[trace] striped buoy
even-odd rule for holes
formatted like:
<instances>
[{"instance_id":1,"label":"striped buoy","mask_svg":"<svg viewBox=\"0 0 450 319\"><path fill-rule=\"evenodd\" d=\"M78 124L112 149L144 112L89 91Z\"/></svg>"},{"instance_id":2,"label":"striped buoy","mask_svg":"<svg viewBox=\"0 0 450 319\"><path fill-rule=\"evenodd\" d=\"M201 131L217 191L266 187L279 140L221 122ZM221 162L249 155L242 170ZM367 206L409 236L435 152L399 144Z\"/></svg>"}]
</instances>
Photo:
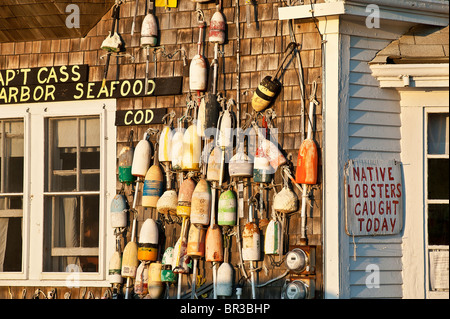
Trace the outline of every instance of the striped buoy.
<instances>
[{"instance_id":1,"label":"striped buoy","mask_svg":"<svg viewBox=\"0 0 450 319\"><path fill-rule=\"evenodd\" d=\"M118 158L118 172L119 182L123 183L130 184L135 182L135 178L132 174L132 166L134 154L134 150L132 147L128 146L124 146L120 152Z\"/></svg>"},{"instance_id":2,"label":"striped buoy","mask_svg":"<svg viewBox=\"0 0 450 319\"><path fill-rule=\"evenodd\" d=\"M270 76L266 76L261 82L254 93L251 102L252 106L255 111L260 112L267 108L272 102L276 96L281 90L282 85L278 80L274 79Z\"/></svg>"},{"instance_id":3,"label":"striped buoy","mask_svg":"<svg viewBox=\"0 0 450 319\"><path fill-rule=\"evenodd\" d=\"M156 261L158 253L158 244L159 234L158 227L156 223L153 219L147 219L144 223L141 228L139 239L138 252L138 259L142 261Z\"/></svg>"},{"instance_id":4,"label":"striped buoy","mask_svg":"<svg viewBox=\"0 0 450 319\"><path fill-rule=\"evenodd\" d=\"M154 15L150 13L148 13L145 17L142 23L141 34L141 45L142 47L149 46L154 47L157 45L158 35L158 30L157 23L156 19Z\"/></svg>"},{"instance_id":5,"label":"striped buoy","mask_svg":"<svg viewBox=\"0 0 450 319\"><path fill-rule=\"evenodd\" d=\"M178 197L177 211L176 214L181 217L190 217L191 212L192 196L195 189L195 182L190 178L186 178L188 179L184 180L180 187Z\"/></svg>"},{"instance_id":6,"label":"striped buoy","mask_svg":"<svg viewBox=\"0 0 450 319\"><path fill-rule=\"evenodd\" d=\"M218 225L223 226L232 226L236 225L236 218L237 210L236 197L235 193L231 190L227 190L220 195L218 205Z\"/></svg>"},{"instance_id":7,"label":"striped buoy","mask_svg":"<svg viewBox=\"0 0 450 319\"><path fill-rule=\"evenodd\" d=\"M182 170L187 171L197 171L200 169L201 149L201 136L198 135L197 128L197 124L191 124L188 128L184 134L183 139L183 145Z\"/></svg>"},{"instance_id":8,"label":"striped buoy","mask_svg":"<svg viewBox=\"0 0 450 319\"><path fill-rule=\"evenodd\" d=\"M110 260L108 277L110 284L114 285L115 284L122 284L123 280L123 278L121 275L121 271L122 259L119 252L115 251L112 256Z\"/></svg>"},{"instance_id":9,"label":"striped buoy","mask_svg":"<svg viewBox=\"0 0 450 319\"><path fill-rule=\"evenodd\" d=\"M171 162L172 143L173 135L173 131L169 126L165 126L161 132L158 145L158 156L159 162L163 163L167 162Z\"/></svg>"},{"instance_id":10,"label":"striped buoy","mask_svg":"<svg viewBox=\"0 0 450 319\"><path fill-rule=\"evenodd\" d=\"M164 190L164 176L159 164L153 164L149 169L145 177L142 195L142 207L157 207L157 203L159 199L163 194Z\"/></svg>"},{"instance_id":11,"label":"striped buoy","mask_svg":"<svg viewBox=\"0 0 450 319\"><path fill-rule=\"evenodd\" d=\"M110 209L111 215L111 227L116 228L123 228L127 226L128 221L127 217L128 205L125 196L121 194L116 194L111 203Z\"/></svg>"},{"instance_id":12,"label":"striped buoy","mask_svg":"<svg viewBox=\"0 0 450 319\"><path fill-rule=\"evenodd\" d=\"M264 252L266 255L270 255L279 254L279 248L281 240L281 226L279 222L273 219L272 219L267 226L264 238Z\"/></svg>"}]
</instances>

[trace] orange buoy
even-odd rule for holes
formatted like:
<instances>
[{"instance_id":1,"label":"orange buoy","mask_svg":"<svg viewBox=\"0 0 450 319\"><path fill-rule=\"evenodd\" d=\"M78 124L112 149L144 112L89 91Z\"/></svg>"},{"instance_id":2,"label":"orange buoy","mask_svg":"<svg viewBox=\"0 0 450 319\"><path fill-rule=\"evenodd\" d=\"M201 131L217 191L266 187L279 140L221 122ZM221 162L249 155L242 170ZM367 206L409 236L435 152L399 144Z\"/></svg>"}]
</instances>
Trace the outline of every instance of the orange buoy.
<instances>
[{"instance_id":1,"label":"orange buoy","mask_svg":"<svg viewBox=\"0 0 450 319\"><path fill-rule=\"evenodd\" d=\"M204 257L205 253L205 246L206 228L192 224L191 225L189 231L187 246L187 255L193 258L200 258Z\"/></svg>"},{"instance_id":2,"label":"orange buoy","mask_svg":"<svg viewBox=\"0 0 450 319\"><path fill-rule=\"evenodd\" d=\"M208 227L206 235L205 246L205 260L208 262L222 262L224 259L223 250L223 246L222 233L220 228L217 224L213 224Z\"/></svg>"},{"instance_id":3,"label":"orange buoy","mask_svg":"<svg viewBox=\"0 0 450 319\"><path fill-rule=\"evenodd\" d=\"M177 210L176 214L181 217L189 217L191 213L192 196L196 186L194 181L190 178L187 178L181 185L179 190L178 199Z\"/></svg>"},{"instance_id":4,"label":"orange buoy","mask_svg":"<svg viewBox=\"0 0 450 319\"><path fill-rule=\"evenodd\" d=\"M142 226L140 233L139 239L138 252L138 259L142 261L156 261L158 253L158 244L159 234L158 227L156 223L153 219L147 219Z\"/></svg>"},{"instance_id":5,"label":"orange buoy","mask_svg":"<svg viewBox=\"0 0 450 319\"><path fill-rule=\"evenodd\" d=\"M317 183L318 154L316 143L311 139L305 139L301 145L298 155L296 174L295 179L296 183L301 184L308 184L312 185Z\"/></svg>"}]
</instances>

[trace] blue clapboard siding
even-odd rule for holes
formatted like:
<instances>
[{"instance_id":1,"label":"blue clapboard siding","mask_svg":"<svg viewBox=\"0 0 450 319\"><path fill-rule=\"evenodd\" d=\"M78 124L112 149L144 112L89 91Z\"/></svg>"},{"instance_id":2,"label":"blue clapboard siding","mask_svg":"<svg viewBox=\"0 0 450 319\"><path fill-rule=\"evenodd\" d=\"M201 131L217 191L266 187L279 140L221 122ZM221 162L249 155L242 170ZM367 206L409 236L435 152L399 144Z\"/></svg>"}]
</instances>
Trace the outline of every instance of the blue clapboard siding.
<instances>
[{"instance_id":1,"label":"blue clapboard siding","mask_svg":"<svg viewBox=\"0 0 450 319\"><path fill-rule=\"evenodd\" d=\"M377 33L369 30L363 30L355 33L349 32L350 40L348 71L348 153L350 159L399 159L401 150L400 143L401 135L400 131L401 125L399 96L396 90L380 88L378 81L373 77L368 63L374 58L377 53L388 45L396 37L392 35L386 35L380 39ZM355 238L348 236L348 293L350 298L402 298L402 237L398 236L359 237ZM367 278L373 273L367 272L374 264L379 270L379 288L371 288L366 283Z\"/></svg>"}]
</instances>

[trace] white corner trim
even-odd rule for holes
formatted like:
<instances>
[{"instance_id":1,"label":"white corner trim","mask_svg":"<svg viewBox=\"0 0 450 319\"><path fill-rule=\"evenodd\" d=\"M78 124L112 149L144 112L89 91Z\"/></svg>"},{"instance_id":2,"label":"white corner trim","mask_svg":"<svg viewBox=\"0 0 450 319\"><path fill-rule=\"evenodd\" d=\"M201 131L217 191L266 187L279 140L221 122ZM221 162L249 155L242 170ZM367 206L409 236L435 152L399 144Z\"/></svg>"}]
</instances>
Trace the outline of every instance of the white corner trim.
<instances>
[{"instance_id":1,"label":"white corner trim","mask_svg":"<svg viewBox=\"0 0 450 319\"><path fill-rule=\"evenodd\" d=\"M380 87L388 88L389 87L393 88L414 87L420 88L433 87L449 87L449 63L443 63L441 64L387 64L379 65L375 64L369 65L372 71L372 75L380 82Z\"/></svg>"},{"instance_id":2,"label":"white corner trim","mask_svg":"<svg viewBox=\"0 0 450 319\"><path fill-rule=\"evenodd\" d=\"M311 5L305 5L281 7L278 8L279 20L297 19L312 18L313 16L317 18L328 16L341 15L348 15L364 17L368 17L372 12L367 5L378 5L380 12L380 18L386 20L390 20L439 26L448 26L448 18L449 6L448 2L442 2L435 0L407 0L403 1L381 0L355 0L351 1L341 0L328 0L328 2Z\"/></svg>"}]
</instances>

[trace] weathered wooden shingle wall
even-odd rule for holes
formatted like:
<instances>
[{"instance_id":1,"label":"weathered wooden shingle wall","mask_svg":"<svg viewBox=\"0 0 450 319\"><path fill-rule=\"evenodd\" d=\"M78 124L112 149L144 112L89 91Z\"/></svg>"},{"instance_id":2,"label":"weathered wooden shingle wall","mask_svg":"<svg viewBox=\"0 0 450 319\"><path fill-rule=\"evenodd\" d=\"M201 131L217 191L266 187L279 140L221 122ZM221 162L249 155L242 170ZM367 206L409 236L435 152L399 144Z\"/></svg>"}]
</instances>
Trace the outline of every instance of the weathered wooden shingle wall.
<instances>
[{"instance_id":1,"label":"weathered wooden shingle wall","mask_svg":"<svg viewBox=\"0 0 450 319\"><path fill-rule=\"evenodd\" d=\"M249 29L246 24L245 1L240 0L240 51L241 55L240 96L242 113L251 111L251 95L265 76L274 74L283 58L284 52L291 41L287 21L278 21L278 8L282 3L275 0L258 0L259 31L253 22ZM197 53L198 29L196 4L190 1L178 1L178 7L167 11L163 8L155 9L161 35L160 45L164 46L167 54L179 49L185 50L189 62L184 68L182 56L178 54L171 59L158 56L157 77L184 76L183 94L175 96L150 97L117 100L118 109L167 108L176 112L178 117L185 112L186 96L189 91L188 69L190 60ZM111 11L84 38L8 43L0 43L0 69L7 69L74 64L88 64L90 68L90 81L102 81L104 67L103 52L99 47L111 28ZM295 167L302 136L300 91L298 73L293 59L281 77L283 88L273 106L277 116L274 126L279 129L278 142ZM322 102L322 87L321 38L312 20L294 22L295 40L301 44L301 51L307 112L313 81L317 82L317 101ZM140 27L145 13L144 2L140 1L135 36L130 34L134 11L134 2L125 2L121 8L120 33L126 45L126 52L136 57L134 62L127 58L120 58L119 79L145 78L145 51L140 49ZM221 48L223 55L220 59L218 90L227 98L236 99L236 45L235 0L223 0L223 10L228 26L227 42ZM312 208L307 217L307 235L309 244L317 246L317 263L316 298L322 298L322 184L314 185ZM260 284L283 273L286 269L284 263L279 267L274 267L266 255L264 262L257 263L263 269L257 273ZM300 245L300 211L288 218L287 245ZM124 128L118 127L117 154L127 143L130 129L134 130L135 145L148 127L136 126ZM259 298L280 298L283 279L257 291ZM322 104L316 107L314 139L322 150ZM216 9L215 3L198 4L209 27L210 18ZM211 63L215 47L207 41L209 28L205 28L204 54ZM156 212L138 207L138 230L145 218L156 217ZM166 247L173 245L172 227L176 227L176 237L180 232L180 225L166 225ZM200 261L200 274L211 281L211 264ZM231 262L236 265L239 258L234 238L231 249ZM112 57L108 79L116 79L116 59ZM246 283L243 297L250 297L250 285ZM0 289L0 297L9 298L6 287ZM276 176L276 183L281 185L282 179L279 171ZM151 60L149 76L153 76L154 66ZM236 269L236 283L240 277L240 272ZM319 166L319 182L323 176ZM301 193L293 187L300 199ZM267 198L273 199L272 190ZM122 186L117 182L117 190ZM265 227L260 231L264 235ZM271 211L270 202L267 208ZM255 184L254 192L258 191ZM77 291L73 296L80 295Z\"/></svg>"}]
</instances>

